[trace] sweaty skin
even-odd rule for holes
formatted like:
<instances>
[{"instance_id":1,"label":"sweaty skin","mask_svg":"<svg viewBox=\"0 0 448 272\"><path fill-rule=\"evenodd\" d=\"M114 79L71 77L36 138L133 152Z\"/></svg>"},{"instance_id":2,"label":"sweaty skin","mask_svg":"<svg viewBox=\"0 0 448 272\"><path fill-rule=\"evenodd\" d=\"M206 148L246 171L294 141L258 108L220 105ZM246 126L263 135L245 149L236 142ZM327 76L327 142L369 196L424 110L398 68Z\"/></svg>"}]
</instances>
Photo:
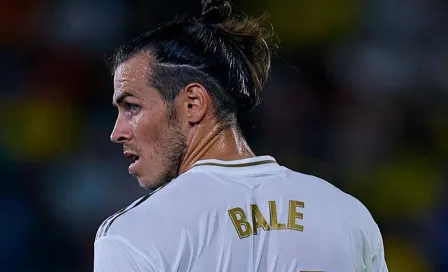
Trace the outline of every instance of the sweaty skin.
<instances>
[{"instance_id":1,"label":"sweaty skin","mask_svg":"<svg viewBox=\"0 0 448 272\"><path fill-rule=\"evenodd\" d=\"M188 170L196 161L207 159L215 159L227 161L230 160L236 160L248 158L255 156L245 140L240 134L236 128L232 127L222 130L220 124L212 119L211 120L199 123L192 130L191 135L191 139L187 145L187 151L179 168L179 174L181 174Z\"/></svg>"}]
</instances>

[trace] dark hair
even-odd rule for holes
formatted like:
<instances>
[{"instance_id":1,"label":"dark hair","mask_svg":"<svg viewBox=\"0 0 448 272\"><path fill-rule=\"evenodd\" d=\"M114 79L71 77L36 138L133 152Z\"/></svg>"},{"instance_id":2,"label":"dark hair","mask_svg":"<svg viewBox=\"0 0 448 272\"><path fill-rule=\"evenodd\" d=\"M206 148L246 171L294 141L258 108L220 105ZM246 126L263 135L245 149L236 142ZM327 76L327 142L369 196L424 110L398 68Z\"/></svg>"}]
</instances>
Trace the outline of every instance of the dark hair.
<instances>
[{"instance_id":1,"label":"dark hair","mask_svg":"<svg viewBox=\"0 0 448 272\"><path fill-rule=\"evenodd\" d=\"M251 110L261 102L262 90L267 80L270 68L272 48L276 48L271 41L274 36L271 28L262 27L265 16L257 18L250 18L240 15L235 15L232 11L232 6L229 0L202 0L202 14L198 19L190 18L177 19L151 32L146 33L117 50L112 59L112 67L113 73L119 65L136 55L142 53L149 53L155 60L151 67L151 74L149 78L149 84L156 88L166 102L172 102L182 88L193 81L202 84L212 96L218 118L223 119L238 115L244 112Z\"/></svg>"}]
</instances>

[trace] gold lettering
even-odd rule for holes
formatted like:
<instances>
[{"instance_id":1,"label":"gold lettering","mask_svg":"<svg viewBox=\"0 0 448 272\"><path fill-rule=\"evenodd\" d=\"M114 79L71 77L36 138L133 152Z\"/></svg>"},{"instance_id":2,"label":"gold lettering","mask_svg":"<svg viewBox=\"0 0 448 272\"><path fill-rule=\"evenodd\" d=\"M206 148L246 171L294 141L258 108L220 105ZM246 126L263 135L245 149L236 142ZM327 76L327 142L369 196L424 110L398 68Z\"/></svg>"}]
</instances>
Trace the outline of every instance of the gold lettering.
<instances>
[{"instance_id":1,"label":"gold lettering","mask_svg":"<svg viewBox=\"0 0 448 272\"><path fill-rule=\"evenodd\" d=\"M286 224L282 223L278 223L278 216L277 212L276 203L275 201L269 201L270 217L270 225L272 230L279 230L286 229Z\"/></svg>"},{"instance_id":2,"label":"gold lettering","mask_svg":"<svg viewBox=\"0 0 448 272\"><path fill-rule=\"evenodd\" d=\"M233 223L239 237L241 239L248 237L252 235L252 230L250 225L247 221L247 218L245 213L243 209L239 207L237 207L228 210L229 215Z\"/></svg>"},{"instance_id":3,"label":"gold lettering","mask_svg":"<svg viewBox=\"0 0 448 272\"><path fill-rule=\"evenodd\" d=\"M258 206L255 204L250 205L252 224L248 222L247 216L244 210L240 207L236 207L228 210L228 213L233 224L240 239L246 238L258 234L258 229L261 227L264 231L288 229L303 232L305 226L298 224L297 220L303 220L303 214L297 211L298 208L304 208L304 202L292 200L289 201L288 220L287 224L278 222L278 214L276 201L268 201L270 216L270 222L269 224Z\"/></svg>"},{"instance_id":4,"label":"gold lettering","mask_svg":"<svg viewBox=\"0 0 448 272\"><path fill-rule=\"evenodd\" d=\"M252 204L251 206L251 210L253 226L253 234L256 235L257 235L257 229L260 227L264 228L262 229L266 231L267 231L271 228L270 227L265 218L256 204Z\"/></svg>"},{"instance_id":5,"label":"gold lettering","mask_svg":"<svg viewBox=\"0 0 448 272\"><path fill-rule=\"evenodd\" d=\"M304 202L290 200L289 203L289 212L288 225L288 229L299 231L301 231L303 232L304 227L301 225L296 224L296 219L303 219L303 213L300 213L296 211L297 207L304 208Z\"/></svg>"}]
</instances>

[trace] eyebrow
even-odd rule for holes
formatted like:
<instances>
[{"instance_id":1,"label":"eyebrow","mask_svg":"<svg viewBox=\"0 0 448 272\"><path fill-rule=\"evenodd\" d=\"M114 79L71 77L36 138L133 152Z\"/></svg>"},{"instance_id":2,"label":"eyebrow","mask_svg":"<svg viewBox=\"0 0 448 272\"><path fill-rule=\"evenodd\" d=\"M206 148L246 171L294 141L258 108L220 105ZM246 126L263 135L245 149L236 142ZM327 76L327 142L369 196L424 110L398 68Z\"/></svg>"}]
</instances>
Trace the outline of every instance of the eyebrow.
<instances>
[{"instance_id":1,"label":"eyebrow","mask_svg":"<svg viewBox=\"0 0 448 272\"><path fill-rule=\"evenodd\" d=\"M125 92L127 91L121 93L114 99L116 100L112 102L112 104L115 108L118 105L122 104L123 100L127 97L134 97L136 96L129 92Z\"/></svg>"}]
</instances>

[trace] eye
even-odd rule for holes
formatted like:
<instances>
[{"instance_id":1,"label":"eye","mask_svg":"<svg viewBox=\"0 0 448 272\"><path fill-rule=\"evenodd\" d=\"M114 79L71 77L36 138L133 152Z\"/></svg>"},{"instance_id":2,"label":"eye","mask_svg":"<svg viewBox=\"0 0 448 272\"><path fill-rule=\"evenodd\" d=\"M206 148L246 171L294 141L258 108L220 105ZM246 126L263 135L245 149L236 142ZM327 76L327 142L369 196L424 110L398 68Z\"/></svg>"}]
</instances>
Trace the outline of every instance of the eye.
<instances>
[{"instance_id":1,"label":"eye","mask_svg":"<svg viewBox=\"0 0 448 272\"><path fill-rule=\"evenodd\" d=\"M135 104L129 103L128 104L129 109L133 112L137 111L139 108L139 106Z\"/></svg>"}]
</instances>

